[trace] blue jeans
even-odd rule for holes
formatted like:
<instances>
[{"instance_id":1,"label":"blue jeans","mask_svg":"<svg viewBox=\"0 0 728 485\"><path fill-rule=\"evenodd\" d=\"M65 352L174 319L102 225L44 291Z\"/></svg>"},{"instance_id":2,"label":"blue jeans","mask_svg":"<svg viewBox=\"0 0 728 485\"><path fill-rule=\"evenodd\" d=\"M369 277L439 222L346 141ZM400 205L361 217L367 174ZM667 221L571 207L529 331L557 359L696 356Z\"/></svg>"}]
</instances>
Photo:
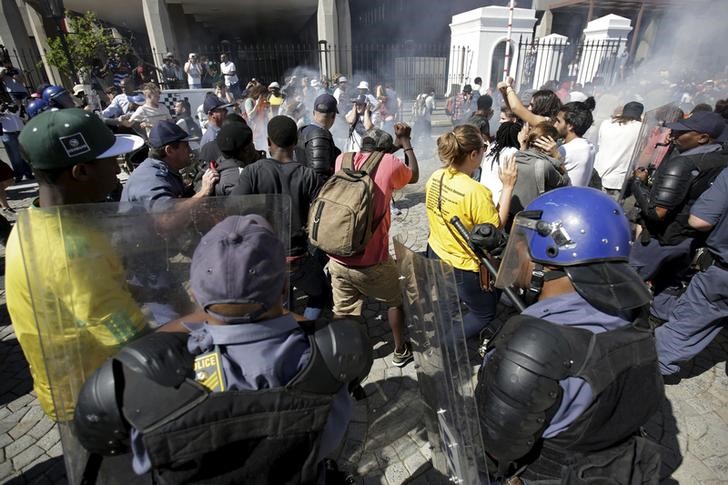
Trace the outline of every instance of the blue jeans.
<instances>
[{"instance_id":1,"label":"blue jeans","mask_svg":"<svg viewBox=\"0 0 728 485\"><path fill-rule=\"evenodd\" d=\"M11 163L13 170L15 173L16 182L19 182L25 175L29 178L33 178L32 170L27 162L22 157L18 140L19 132L4 132L2 136L2 141Z\"/></svg>"},{"instance_id":2,"label":"blue jeans","mask_svg":"<svg viewBox=\"0 0 728 485\"><path fill-rule=\"evenodd\" d=\"M480 275L476 272L462 270L454 267L453 270L460 300L464 303L468 311L463 316L463 321L466 337L468 338L476 335L489 325L496 315L496 308L499 296L499 292L495 291L487 292L483 291L480 285ZM433 259L441 259L428 245L427 250L427 257Z\"/></svg>"}]
</instances>

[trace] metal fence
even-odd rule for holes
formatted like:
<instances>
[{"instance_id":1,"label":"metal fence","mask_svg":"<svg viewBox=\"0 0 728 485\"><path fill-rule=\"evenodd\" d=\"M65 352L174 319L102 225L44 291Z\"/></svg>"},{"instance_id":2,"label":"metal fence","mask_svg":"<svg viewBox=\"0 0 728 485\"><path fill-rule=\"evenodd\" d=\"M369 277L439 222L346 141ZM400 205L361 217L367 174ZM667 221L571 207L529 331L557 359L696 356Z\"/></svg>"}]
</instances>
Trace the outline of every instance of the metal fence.
<instances>
[{"instance_id":1,"label":"metal fence","mask_svg":"<svg viewBox=\"0 0 728 485\"><path fill-rule=\"evenodd\" d=\"M281 81L298 67L317 73L327 73L330 78L339 73L347 75L355 81L368 80L372 89L378 84L390 83L401 97L412 98L429 87L434 88L439 95L445 92L447 75L448 47L444 45L422 45L410 43L386 44L360 44L352 46L340 46L323 43L289 44L259 44L253 45L226 43L218 44L199 45L196 52L216 63L221 53L227 53L236 65L237 71L243 80L256 77L264 82ZM337 59L342 60L350 56L352 61L352 73L344 65L338 64L338 73L333 70Z\"/></svg>"},{"instance_id":2,"label":"metal fence","mask_svg":"<svg viewBox=\"0 0 728 485\"><path fill-rule=\"evenodd\" d=\"M628 58L628 53L625 40L605 40L571 43L564 38L545 38L533 40L520 40L511 70L511 74L522 89L538 89L550 81L573 81L581 84L590 83L602 85L612 85L623 79Z\"/></svg>"}]
</instances>

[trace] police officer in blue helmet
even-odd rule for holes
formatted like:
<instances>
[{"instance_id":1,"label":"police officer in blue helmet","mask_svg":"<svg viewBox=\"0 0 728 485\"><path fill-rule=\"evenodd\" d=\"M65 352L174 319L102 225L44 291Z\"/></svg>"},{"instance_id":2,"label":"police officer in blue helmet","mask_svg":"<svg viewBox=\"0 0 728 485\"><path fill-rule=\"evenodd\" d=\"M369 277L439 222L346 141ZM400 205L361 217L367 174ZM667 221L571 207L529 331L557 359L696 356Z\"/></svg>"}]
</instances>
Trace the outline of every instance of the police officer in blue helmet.
<instances>
[{"instance_id":1,"label":"police officer in blue helmet","mask_svg":"<svg viewBox=\"0 0 728 485\"><path fill-rule=\"evenodd\" d=\"M26 109L26 113L30 119L45 111L49 109L48 103L44 99L40 98L32 101L27 105Z\"/></svg>"},{"instance_id":2,"label":"police officer in blue helmet","mask_svg":"<svg viewBox=\"0 0 728 485\"><path fill-rule=\"evenodd\" d=\"M630 247L630 229L621 207L607 195L591 188L565 187L542 195L516 216L495 284L501 288L512 286L524 289L532 302L521 315L512 317L490 342L475 391L490 473L514 483L582 483L586 477L618 483L657 483L660 459L654 445L638 435L641 426L645 424L664 398L663 383L658 371L654 335L647 319L650 293L635 271L627 264Z\"/></svg>"},{"instance_id":3,"label":"police officer in blue helmet","mask_svg":"<svg viewBox=\"0 0 728 485\"><path fill-rule=\"evenodd\" d=\"M42 99L48 104L51 109L63 109L76 107L73 99L66 89L61 86L52 85L45 88L42 93Z\"/></svg>"}]
</instances>

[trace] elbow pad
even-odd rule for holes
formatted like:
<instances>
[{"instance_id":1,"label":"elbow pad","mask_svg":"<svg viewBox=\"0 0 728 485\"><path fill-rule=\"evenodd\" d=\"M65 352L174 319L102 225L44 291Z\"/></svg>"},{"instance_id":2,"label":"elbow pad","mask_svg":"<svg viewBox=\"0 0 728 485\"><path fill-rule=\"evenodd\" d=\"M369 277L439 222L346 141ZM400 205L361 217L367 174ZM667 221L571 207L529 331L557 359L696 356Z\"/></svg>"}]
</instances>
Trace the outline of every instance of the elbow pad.
<instances>
[{"instance_id":1,"label":"elbow pad","mask_svg":"<svg viewBox=\"0 0 728 485\"><path fill-rule=\"evenodd\" d=\"M698 175L697 169L689 157L676 156L664 161L656 172L650 193L650 197L652 205L664 207L668 209L673 209L681 204L687 195L694 178Z\"/></svg>"}]
</instances>

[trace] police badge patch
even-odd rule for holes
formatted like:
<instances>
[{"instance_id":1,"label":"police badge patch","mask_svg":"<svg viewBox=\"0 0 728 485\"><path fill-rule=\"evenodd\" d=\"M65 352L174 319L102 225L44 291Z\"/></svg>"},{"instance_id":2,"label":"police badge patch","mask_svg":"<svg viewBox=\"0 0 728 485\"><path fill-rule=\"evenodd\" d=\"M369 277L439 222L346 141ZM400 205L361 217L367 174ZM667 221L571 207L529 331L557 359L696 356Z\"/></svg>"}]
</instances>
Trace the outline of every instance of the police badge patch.
<instances>
[{"instance_id":1,"label":"police badge patch","mask_svg":"<svg viewBox=\"0 0 728 485\"><path fill-rule=\"evenodd\" d=\"M219 350L215 350L200 355L195 358L194 368L195 374L195 380L212 392L220 392L224 391L226 387L224 377L222 370L221 357Z\"/></svg>"},{"instance_id":2,"label":"police badge patch","mask_svg":"<svg viewBox=\"0 0 728 485\"><path fill-rule=\"evenodd\" d=\"M68 157L75 157L91 151L91 149L87 143L83 135L79 132L74 134L62 137L58 137Z\"/></svg>"}]
</instances>

